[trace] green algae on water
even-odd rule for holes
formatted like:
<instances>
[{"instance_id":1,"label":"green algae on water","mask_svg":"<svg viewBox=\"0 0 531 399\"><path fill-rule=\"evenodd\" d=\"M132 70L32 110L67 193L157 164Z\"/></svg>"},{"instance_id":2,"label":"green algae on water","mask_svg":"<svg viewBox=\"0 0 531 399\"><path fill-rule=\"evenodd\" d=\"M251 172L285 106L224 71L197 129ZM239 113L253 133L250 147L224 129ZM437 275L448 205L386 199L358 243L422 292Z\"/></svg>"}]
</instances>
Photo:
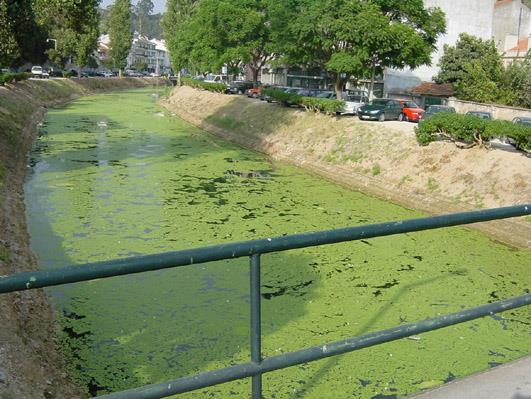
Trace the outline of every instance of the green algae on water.
<instances>
[{"instance_id":1,"label":"green algae on water","mask_svg":"<svg viewBox=\"0 0 531 399\"><path fill-rule=\"evenodd\" d=\"M246 240L418 217L422 214L338 186L297 169L220 140L168 114L158 106L152 88L86 97L49 112L31 157L32 173L26 185L27 216L33 245L43 268L48 268ZM262 268L263 355L270 356L350 337L521 294L529 288L531 253L503 246L472 230L449 228L263 255ZM54 288L49 291L61 314L62 342L73 376L93 394L116 391L249 361L248 259L237 259L106 279ZM264 375L264 393L266 398L389 398L401 396L530 354L530 310L523 308L387 344ZM250 387L247 379L179 396L186 398L247 397Z\"/></svg>"}]
</instances>

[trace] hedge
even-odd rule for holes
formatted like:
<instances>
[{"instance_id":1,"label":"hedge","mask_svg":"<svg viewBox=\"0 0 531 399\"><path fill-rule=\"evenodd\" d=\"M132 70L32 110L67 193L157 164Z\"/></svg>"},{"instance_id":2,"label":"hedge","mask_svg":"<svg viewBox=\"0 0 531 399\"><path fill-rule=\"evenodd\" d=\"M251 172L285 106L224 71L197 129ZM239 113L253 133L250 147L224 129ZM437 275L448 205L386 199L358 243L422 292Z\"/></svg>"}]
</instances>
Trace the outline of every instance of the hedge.
<instances>
[{"instance_id":1,"label":"hedge","mask_svg":"<svg viewBox=\"0 0 531 399\"><path fill-rule=\"evenodd\" d=\"M527 126L514 124L508 121L482 119L475 116L458 114L444 113L438 113L424 120L416 127L415 132L418 143L422 145L427 145L441 137L449 139L453 141L462 142L470 146L477 145L482 145L486 142L494 138L500 138L507 137L512 139L518 149L531 150L531 127Z\"/></svg>"},{"instance_id":2,"label":"hedge","mask_svg":"<svg viewBox=\"0 0 531 399\"><path fill-rule=\"evenodd\" d=\"M5 83L9 83L14 81L19 82L17 81L25 80L32 76L31 73L22 72L20 73L10 73L0 74L0 85L4 85Z\"/></svg>"},{"instance_id":3,"label":"hedge","mask_svg":"<svg viewBox=\"0 0 531 399\"><path fill-rule=\"evenodd\" d=\"M307 111L322 112L332 115L343 111L345 105L344 101L312 97L304 97L294 93L287 93L281 90L272 88L263 89L263 93L283 104L288 106L293 105L298 105L304 107Z\"/></svg>"},{"instance_id":4,"label":"hedge","mask_svg":"<svg viewBox=\"0 0 531 399\"><path fill-rule=\"evenodd\" d=\"M181 77L182 84L196 88L203 89L209 91L223 93L227 90L227 86L222 83L212 83L194 79L186 77Z\"/></svg>"}]
</instances>

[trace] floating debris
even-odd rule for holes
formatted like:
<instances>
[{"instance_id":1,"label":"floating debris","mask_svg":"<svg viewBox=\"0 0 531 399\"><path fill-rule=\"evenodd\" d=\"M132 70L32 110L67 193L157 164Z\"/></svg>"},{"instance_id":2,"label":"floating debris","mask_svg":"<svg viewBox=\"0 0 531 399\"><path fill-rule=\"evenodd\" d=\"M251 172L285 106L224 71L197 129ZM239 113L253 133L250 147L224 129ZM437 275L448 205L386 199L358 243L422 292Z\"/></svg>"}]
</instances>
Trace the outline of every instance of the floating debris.
<instances>
[{"instance_id":1,"label":"floating debris","mask_svg":"<svg viewBox=\"0 0 531 399\"><path fill-rule=\"evenodd\" d=\"M99 121L98 123L97 121L97 126L100 128L107 128L108 126L107 122L103 121Z\"/></svg>"}]
</instances>

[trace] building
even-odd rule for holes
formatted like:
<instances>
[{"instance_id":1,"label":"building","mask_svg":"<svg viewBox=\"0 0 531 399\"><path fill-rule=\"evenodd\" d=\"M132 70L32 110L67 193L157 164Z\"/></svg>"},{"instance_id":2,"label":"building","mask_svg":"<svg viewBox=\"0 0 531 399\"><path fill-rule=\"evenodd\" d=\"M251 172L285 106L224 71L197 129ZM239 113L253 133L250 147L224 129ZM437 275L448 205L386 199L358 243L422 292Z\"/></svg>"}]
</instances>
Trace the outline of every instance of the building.
<instances>
[{"instance_id":1,"label":"building","mask_svg":"<svg viewBox=\"0 0 531 399\"><path fill-rule=\"evenodd\" d=\"M436 51L432 54L432 65L411 69L398 70L392 69L386 69L384 76L384 91L386 95L408 94L414 88L419 86L424 82L432 81L439 71L438 63L444 52L444 45L455 45L461 33L467 33L485 40L494 40L500 52L508 61L524 57L529 48L529 40L531 21L531 13L528 7L519 0L469 0L465 1L445 0L424 0L425 7L439 7L446 13L447 32L439 38Z\"/></svg>"},{"instance_id":2,"label":"building","mask_svg":"<svg viewBox=\"0 0 531 399\"><path fill-rule=\"evenodd\" d=\"M144 71L160 74L167 74L171 73L171 63L166 45L164 40L154 39L149 39L146 37L134 33L131 48L127 58L127 62L126 69L137 69L139 66ZM107 69L106 64L110 48L110 42L109 35L101 35L98 41L98 47L96 55L100 68Z\"/></svg>"}]
</instances>

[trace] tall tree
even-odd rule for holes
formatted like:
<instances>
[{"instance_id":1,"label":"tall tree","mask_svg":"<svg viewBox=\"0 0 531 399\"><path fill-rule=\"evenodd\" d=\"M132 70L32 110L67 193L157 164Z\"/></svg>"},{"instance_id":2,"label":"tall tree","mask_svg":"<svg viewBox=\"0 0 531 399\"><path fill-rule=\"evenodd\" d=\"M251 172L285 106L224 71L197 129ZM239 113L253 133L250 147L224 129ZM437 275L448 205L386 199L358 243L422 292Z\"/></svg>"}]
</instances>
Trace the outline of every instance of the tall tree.
<instances>
[{"instance_id":1,"label":"tall tree","mask_svg":"<svg viewBox=\"0 0 531 399\"><path fill-rule=\"evenodd\" d=\"M177 73L180 80L180 73L182 69L190 66L190 52L193 46L193 43L188 34L189 29L188 26L195 9L198 0L168 0L167 5L167 9L164 15L161 23L163 28L163 32L171 57L173 68Z\"/></svg>"},{"instance_id":2,"label":"tall tree","mask_svg":"<svg viewBox=\"0 0 531 399\"><path fill-rule=\"evenodd\" d=\"M466 65L473 61L478 61L488 78L493 81L499 81L503 70L502 60L497 50L493 40L484 40L465 33L461 33L455 46L444 45L444 53L440 60L439 65L441 69L435 80L439 83L458 83L465 77L466 73L465 69Z\"/></svg>"},{"instance_id":3,"label":"tall tree","mask_svg":"<svg viewBox=\"0 0 531 399\"><path fill-rule=\"evenodd\" d=\"M90 56L97 47L97 41L99 34L99 17L98 8L99 0L34 0L38 20L46 29L51 38L56 40L54 48L47 51L50 58L56 64L63 65L68 60L72 59L78 68L78 74L80 74L82 68L88 64Z\"/></svg>"},{"instance_id":4,"label":"tall tree","mask_svg":"<svg viewBox=\"0 0 531 399\"><path fill-rule=\"evenodd\" d=\"M430 63L432 53L435 49L438 36L445 31L444 13L438 8L425 9L422 0L300 0L292 13L291 23L285 26L281 50L287 62L317 67L328 71L334 76L336 92L338 99L348 77L357 79L373 75L387 67L400 68L409 67L413 68Z\"/></svg>"},{"instance_id":5,"label":"tall tree","mask_svg":"<svg viewBox=\"0 0 531 399\"><path fill-rule=\"evenodd\" d=\"M110 53L110 58L112 59L114 67L119 69L119 75L122 76L122 72L126 65L127 61L127 57L131 48L132 43L131 20L131 5L130 0L116 0L116 1L111 9L109 23Z\"/></svg>"},{"instance_id":6,"label":"tall tree","mask_svg":"<svg viewBox=\"0 0 531 399\"><path fill-rule=\"evenodd\" d=\"M190 62L205 71L219 70L225 64L234 69L246 65L251 71L255 82L261 67L272 58L271 41L271 27L269 19L269 0L202 0L198 5L194 15L186 26L186 33L193 43L190 54Z\"/></svg>"},{"instance_id":7,"label":"tall tree","mask_svg":"<svg viewBox=\"0 0 531 399\"><path fill-rule=\"evenodd\" d=\"M137 16L138 22L138 30L139 34L144 35L146 34L145 30L146 26L149 22L149 17L153 11L154 5L151 0L139 0L135 8Z\"/></svg>"},{"instance_id":8,"label":"tall tree","mask_svg":"<svg viewBox=\"0 0 531 399\"><path fill-rule=\"evenodd\" d=\"M4 1L0 1L0 66L11 66L14 61L19 57L19 48L13 32L10 19L7 10L7 3Z\"/></svg>"}]
</instances>

